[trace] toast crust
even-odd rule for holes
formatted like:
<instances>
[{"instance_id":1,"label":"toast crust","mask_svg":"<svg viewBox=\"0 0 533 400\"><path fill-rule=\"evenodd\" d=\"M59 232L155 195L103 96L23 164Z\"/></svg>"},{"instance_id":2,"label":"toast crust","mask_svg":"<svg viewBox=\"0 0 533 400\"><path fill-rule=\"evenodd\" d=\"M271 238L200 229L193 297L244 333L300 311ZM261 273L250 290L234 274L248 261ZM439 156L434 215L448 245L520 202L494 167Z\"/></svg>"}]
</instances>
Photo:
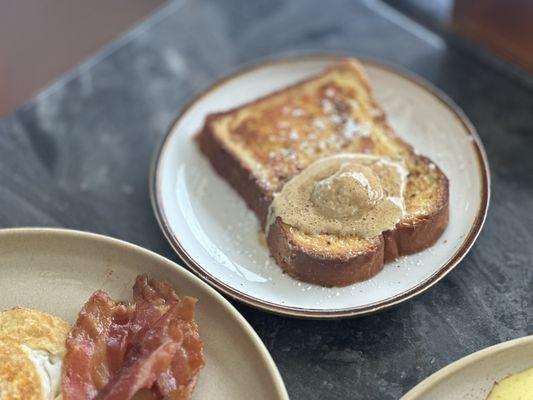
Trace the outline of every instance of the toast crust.
<instances>
[{"instance_id":1,"label":"toast crust","mask_svg":"<svg viewBox=\"0 0 533 400\"><path fill-rule=\"evenodd\" d=\"M254 211L259 220L262 227L264 228L267 220L268 210L269 206L273 199L273 195L263 190L253 172L239 161L223 144L214 133L209 122L210 119L215 118L221 114L212 114L207 117L203 130L196 137L200 149L208 159L216 172L229 183L239 194L244 200L249 208Z\"/></svg>"},{"instance_id":2,"label":"toast crust","mask_svg":"<svg viewBox=\"0 0 533 400\"><path fill-rule=\"evenodd\" d=\"M400 256L416 253L432 246L443 233L448 223L449 215L449 183L442 171L429 159L414 153L413 148L391 130L382 112L373 121L387 133L389 139L413 159L416 167L425 171L430 171L436 182L437 192L431 212L421 215L414 215L399 222L394 229L387 231L368 241L364 248L354 252L333 251L326 246L303 246L296 239L292 228L277 218L269 228L266 240L271 254L286 273L297 279L325 286L344 286L371 278L382 270L385 263L390 262ZM264 184L252 170L216 134L213 121L239 111L242 107L222 113L212 114L207 117L203 128L197 136L200 149L206 156L217 173L229 182L255 213L264 229L267 222L268 209L275 193L265 188ZM304 85L316 78L312 77L243 106L249 107L274 97L288 90ZM369 84L364 74L360 72L358 79L370 90ZM367 150L363 141L363 150Z\"/></svg>"},{"instance_id":3,"label":"toast crust","mask_svg":"<svg viewBox=\"0 0 533 400\"><path fill-rule=\"evenodd\" d=\"M350 283L362 281L369 279L381 271L384 266L384 241L381 235L373 239L371 245L366 250L357 255L335 256L313 253L301 248L291 240L290 227L278 218L270 228L267 242L272 255L277 262L287 274L296 279L328 287L337 286L345 286Z\"/></svg>"}]
</instances>

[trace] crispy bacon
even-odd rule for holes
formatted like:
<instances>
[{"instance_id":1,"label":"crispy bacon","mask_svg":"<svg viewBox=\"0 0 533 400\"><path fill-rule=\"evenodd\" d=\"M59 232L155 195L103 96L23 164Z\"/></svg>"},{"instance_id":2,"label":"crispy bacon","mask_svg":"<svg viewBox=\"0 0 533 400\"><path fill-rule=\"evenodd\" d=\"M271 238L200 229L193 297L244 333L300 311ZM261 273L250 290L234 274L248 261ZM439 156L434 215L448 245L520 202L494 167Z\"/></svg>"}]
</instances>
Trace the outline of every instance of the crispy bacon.
<instances>
[{"instance_id":1,"label":"crispy bacon","mask_svg":"<svg viewBox=\"0 0 533 400\"><path fill-rule=\"evenodd\" d=\"M138 277L134 289L134 299L137 305L146 303L155 304L162 310L178 302L181 310L181 331L183 335L182 345L175 355L169 368L161 374L154 388L154 392L159 399L182 400L189 399L198 378L199 373L204 364L203 353L203 344L199 336L197 326L194 320L194 308L196 300L189 297L178 298L170 283L153 280L148 281L146 277Z\"/></svg>"},{"instance_id":2,"label":"crispy bacon","mask_svg":"<svg viewBox=\"0 0 533 400\"><path fill-rule=\"evenodd\" d=\"M175 355L169 368L161 375L157 381L156 388L160 398L175 400L185 400L189 399L197 381L199 373L204 364L203 353L203 345L201 341L196 328L196 324L193 323L183 328L184 339L181 347Z\"/></svg>"},{"instance_id":3,"label":"crispy bacon","mask_svg":"<svg viewBox=\"0 0 533 400\"><path fill-rule=\"evenodd\" d=\"M124 363L117 373L99 393L96 397L97 400L117 400L130 399L141 389L151 388L161 373L167 369L182 342L183 337L177 326L179 319L179 309L177 305L171 308L152 325L144 326L141 331L136 333L135 341L130 343L130 346L125 355Z\"/></svg>"},{"instance_id":4,"label":"crispy bacon","mask_svg":"<svg viewBox=\"0 0 533 400\"><path fill-rule=\"evenodd\" d=\"M62 383L64 390L64 400L92 399L97 395L98 391L108 383L110 374L109 367L114 367L122 362L122 358L113 363L108 363L108 344L112 343L112 349L117 341L123 340L117 334L118 326L128 324L133 315L133 308L113 301L104 291L97 291L88 300L79 314L77 322L69 333L66 342L67 352L64 362L65 367L63 370Z\"/></svg>"},{"instance_id":5,"label":"crispy bacon","mask_svg":"<svg viewBox=\"0 0 533 400\"><path fill-rule=\"evenodd\" d=\"M149 389L156 399L185 400L189 398L203 364L203 348L194 319L195 299L188 297L178 297L169 283L148 279L144 276L138 276L134 288L134 304L129 305L114 302L104 291L96 291L84 306L66 341L67 353L63 363L62 380L63 400L129 400L141 389Z\"/></svg>"}]
</instances>

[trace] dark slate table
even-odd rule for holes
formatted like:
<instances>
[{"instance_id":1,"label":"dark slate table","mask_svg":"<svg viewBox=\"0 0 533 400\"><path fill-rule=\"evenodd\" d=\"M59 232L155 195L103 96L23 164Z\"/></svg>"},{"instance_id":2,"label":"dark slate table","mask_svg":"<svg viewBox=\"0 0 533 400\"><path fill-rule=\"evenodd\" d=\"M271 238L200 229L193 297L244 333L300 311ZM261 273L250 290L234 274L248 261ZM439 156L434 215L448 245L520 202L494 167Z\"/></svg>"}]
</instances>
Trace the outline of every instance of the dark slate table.
<instances>
[{"instance_id":1,"label":"dark slate table","mask_svg":"<svg viewBox=\"0 0 533 400\"><path fill-rule=\"evenodd\" d=\"M149 202L148 175L151 153L177 111L195 94L242 64L267 57L314 51L329 51L376 57L413 70L443 90L461 106L477 128L487 150L492 172L492 199L488 219L475 247L463 262L439 284L422 295L394 309L376 315L340 321L312 321L283 318L235 304L264 340L278 366L292 399L396 399L428 375L460 357L492 344L533 333L533 95L531 86L497 62L432 33L380 3L369 1L274 0L252 1L195 0L169 3L146 21L44 91L11 116L0 121L0 227L49 226L75 228L113 236L141 245L179 262L159 230Z\"/></svg>"}]
</instances>

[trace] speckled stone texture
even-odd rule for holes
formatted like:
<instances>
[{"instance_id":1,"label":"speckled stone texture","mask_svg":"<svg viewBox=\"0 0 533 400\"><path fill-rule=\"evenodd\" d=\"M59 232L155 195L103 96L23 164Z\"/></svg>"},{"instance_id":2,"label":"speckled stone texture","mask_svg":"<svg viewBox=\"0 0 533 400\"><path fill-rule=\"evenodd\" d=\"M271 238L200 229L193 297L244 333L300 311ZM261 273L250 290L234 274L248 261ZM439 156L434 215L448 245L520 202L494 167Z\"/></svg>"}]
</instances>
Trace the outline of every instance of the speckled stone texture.
<instances>
[{"instance_id":1,"label":"speckled stone texture","mask_svg":"<svg viewBox=\"0 0 533 400\"><path fill-rule=\"evenodd\" d=\"M458 358L492 344L533 333L533 93L517 79L469 54L464 46L456 47L376 1L271 0L255 1L190 0L170 3L128 34L33 99L13 115L0 121L0 226L58 226L97 232L133 242L179 261L160 232L149 203L148 178L151 154L175 114L192 96L242 64L269 57L306 52L329 51L373 57L405 67L431 81L459 104L476 126L487 150L492 176L492 200L487 222L474 248L458 268L428 292L392 310L368 317L338 321L307 321L274 316L236 304L264 341L280 370L292 399L396 399L425 377Z\"/></svg>"}]
</instances>

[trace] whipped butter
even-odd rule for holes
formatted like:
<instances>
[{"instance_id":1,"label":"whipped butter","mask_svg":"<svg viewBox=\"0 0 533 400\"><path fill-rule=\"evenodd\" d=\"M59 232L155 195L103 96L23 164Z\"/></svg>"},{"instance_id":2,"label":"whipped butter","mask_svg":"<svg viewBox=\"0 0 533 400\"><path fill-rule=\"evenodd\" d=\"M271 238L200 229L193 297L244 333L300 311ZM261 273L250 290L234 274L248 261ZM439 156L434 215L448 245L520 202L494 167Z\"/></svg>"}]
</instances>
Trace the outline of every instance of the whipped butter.
<instances>
[{"instance_id":1,"label":"whipped butter","mask_svg":"<svg viewBox=\"0 0 533 400\"><path fill-rule=\"evenodd\" d=\"M340 154L317 160L287 182L280 193L276 195L270 207L269 218L272 222L279 216L284 223L295 227L308 234L355 235L364 238L374 237L384 231L393 228L405 213L403 196L407 174L405 167L400 163L378 156L362 154Z\"/></svg>"}]
</instances>

